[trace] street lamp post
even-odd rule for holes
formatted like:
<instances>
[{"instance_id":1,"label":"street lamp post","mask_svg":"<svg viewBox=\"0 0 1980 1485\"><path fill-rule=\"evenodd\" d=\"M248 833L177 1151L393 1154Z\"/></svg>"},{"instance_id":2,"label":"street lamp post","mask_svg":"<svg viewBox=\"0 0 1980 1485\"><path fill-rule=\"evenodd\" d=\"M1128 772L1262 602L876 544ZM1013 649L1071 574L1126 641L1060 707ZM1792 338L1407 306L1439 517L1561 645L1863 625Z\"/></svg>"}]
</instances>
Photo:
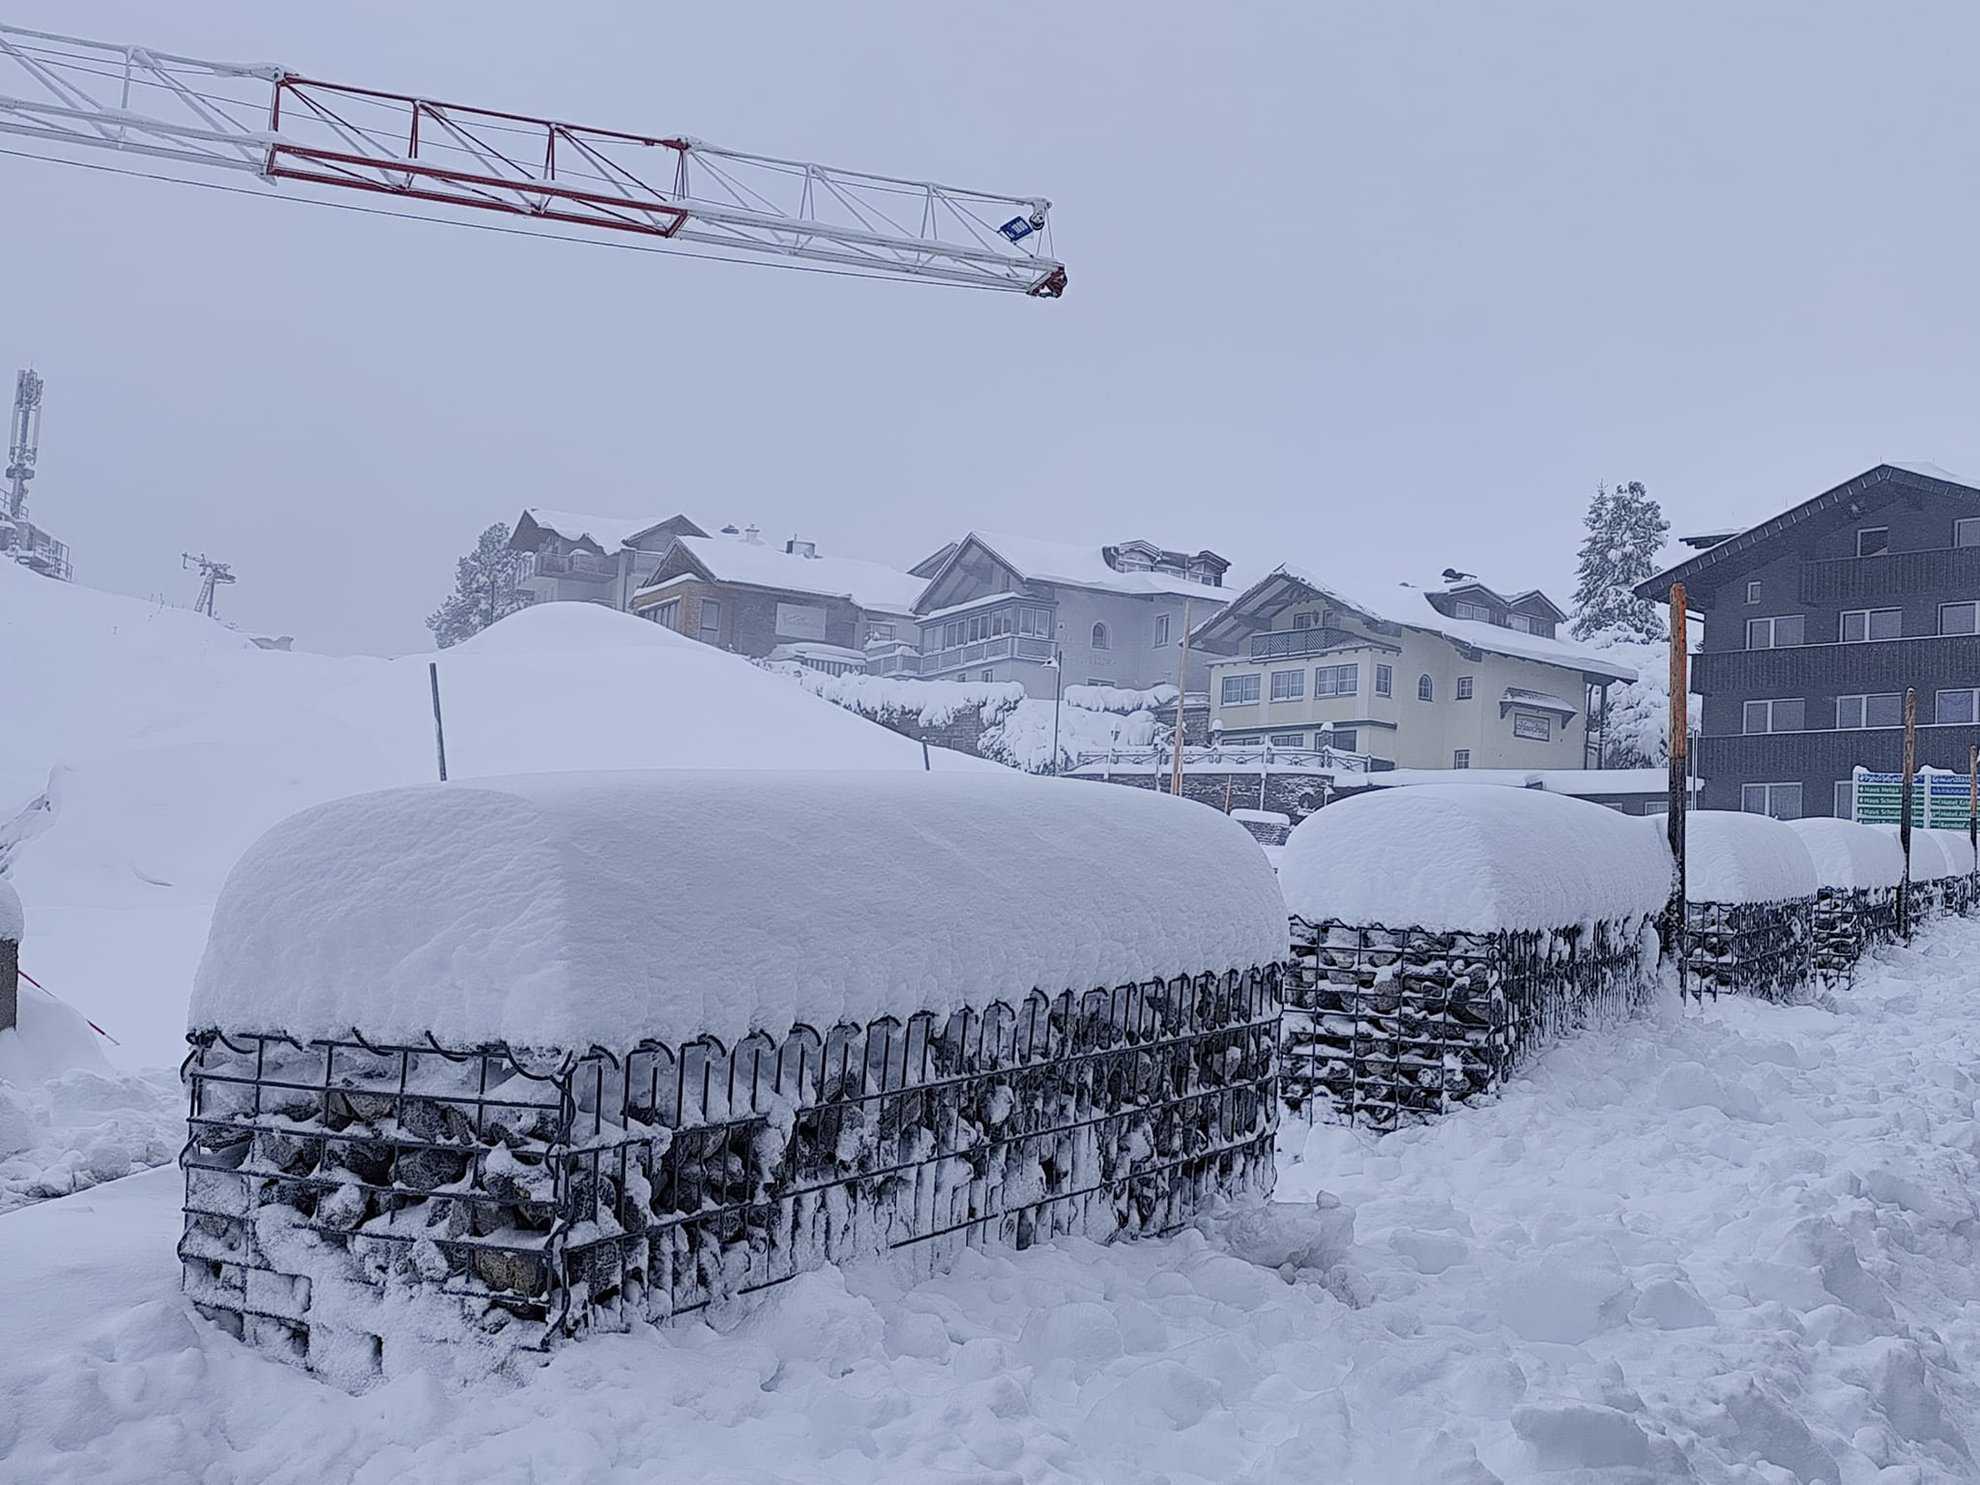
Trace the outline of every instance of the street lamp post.
<instances>
[{"instance_id":1,"label":"street lamp post","mask_svg":"<svg viewBox=\"0 0 1980 1485\"><path fill-rule=\"evenodd\" d=\"M1060 709L1063 685L1062 650L1055 641L1052 656L1047 663L1054 671L1055 681L1053 736L1051 762L1051 771L1055 777L1060 771L1059 737L1060 729Z\"/></svg>"}]
</instances>

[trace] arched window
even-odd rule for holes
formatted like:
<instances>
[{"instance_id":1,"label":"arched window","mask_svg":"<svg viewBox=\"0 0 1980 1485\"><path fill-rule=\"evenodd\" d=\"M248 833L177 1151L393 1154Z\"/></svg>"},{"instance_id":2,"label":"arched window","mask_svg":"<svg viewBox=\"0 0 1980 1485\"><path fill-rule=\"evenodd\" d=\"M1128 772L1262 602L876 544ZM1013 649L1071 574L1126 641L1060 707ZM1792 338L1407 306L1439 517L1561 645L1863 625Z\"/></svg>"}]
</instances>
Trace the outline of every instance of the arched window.
<instances>
[{"instance_id":1,"label":"arched window","mask_svg":"<svg viewBox=\"0 0 1980 1485\"><path fill-rule=\"evenodd\" d=\"M1091 647L1097 650L1106 650L1110 648L1109 632L1107 626L1104 622L1097 622L1092 626L1091 635Z\"/></svg>"},{"instance_id":2,"label":"arched window","mask_svg":"<svg viewBox=\"0 0 1980 1485\"><path fill-rule=\"evenodd\" d=\"M1432 678L1428 673L1424 673L1419 676L1417 688L1418 700L1426 702L1434 701L1434 686Z\"/></svg>"}]
</instances>

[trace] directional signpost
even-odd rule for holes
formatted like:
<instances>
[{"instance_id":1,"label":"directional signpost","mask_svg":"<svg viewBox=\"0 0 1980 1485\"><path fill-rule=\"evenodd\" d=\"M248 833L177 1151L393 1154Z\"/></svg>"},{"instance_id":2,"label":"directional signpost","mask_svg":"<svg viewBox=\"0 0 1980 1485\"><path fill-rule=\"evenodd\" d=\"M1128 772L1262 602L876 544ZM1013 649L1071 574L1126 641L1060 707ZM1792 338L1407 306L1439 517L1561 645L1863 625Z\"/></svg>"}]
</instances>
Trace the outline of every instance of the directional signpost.
<instances>
[{"instance_id":1,"label":"directional signpost","mask_svg":"<svg viewBox=\"0 0 1980 1485\"><path fill-rule=\"evenodd\" d=\"M1916 775L1912 792L1911 824L1916 828L1964 829L1968 826L1971 811L1970 782L1966 775L1926 768ZM1903 776L1896 772L1881 773L1859 768L1854 773L1854 817L1859 823L1897 825L1900 816Z\"/></svg>"}]
</instances>

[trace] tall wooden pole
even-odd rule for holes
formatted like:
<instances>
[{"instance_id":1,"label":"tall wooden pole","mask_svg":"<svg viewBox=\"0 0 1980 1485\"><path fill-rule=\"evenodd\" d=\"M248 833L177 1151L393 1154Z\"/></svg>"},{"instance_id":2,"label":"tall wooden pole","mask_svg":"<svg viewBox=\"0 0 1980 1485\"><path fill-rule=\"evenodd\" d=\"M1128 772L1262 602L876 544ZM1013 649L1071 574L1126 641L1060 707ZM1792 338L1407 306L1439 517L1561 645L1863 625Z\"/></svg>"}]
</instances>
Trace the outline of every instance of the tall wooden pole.
<instances>
[{"instance_id":1,"label":"tall wooden pole","mask_svg":"<svg viewBox=\"0 0 1980 1485\"><path fill-rule=\"evenodd\" d=\"M1980 871L1980 743L1969 747L1969 845L1975 857L1976 871Z\"/></svg>"},{"instance_id":2,"label":"tall wooden pole","mask_svg":"<svg viewBox=\"0 0 1980 1485\"><path fill-rule=\"evenodd\" d=\"M1667 809L1668 841L1674 864L1674 892L1671 905L1672 941L1677 953L1680 995L1686 992L1686 847L1688 728L1688 608L1684 584L1674 583L1670 589L1669 716L1669 763Z\"/></svg>"},{"instance_id":3,"label":"tall wooden pole","mask_svg":"<svg viewBox=\"0 0 1980 1485\"><path fill-rule=\"evenodd\" d=\"M1177 692L1173 745L1172 794L1180 797L1183 791L1184 691L1190 640L1190 620L1191 600L1186 594L1182 620L1182 632L1176 680Z\"/></svg>"},{"instance_id":4,"label":"tall wooden pole","mask_svg":"<svg viewBox=\"0 0 1980 1485\"><path fill-rule=\"evenodd\" d=\"M1911 908L1911 840L1916 764L1916 692L1914 688L1906 688L1902 721L1904 726L1900 794L1899 837L1904 863L1899 892L1899 929L1902 936L1909 937Z\"/></svg>"},{"instance_id":5,"label":"tall wooden pole","mask_svg":"<svg viewBox=\"0 0 1980 1485\"><path fill-rule=\"evenodd\" d=\"M429 673L435 732L439 781L447 781L447 771L440 691L437 670L437 662L429 662Z\"/></svg>"}]
</instances>

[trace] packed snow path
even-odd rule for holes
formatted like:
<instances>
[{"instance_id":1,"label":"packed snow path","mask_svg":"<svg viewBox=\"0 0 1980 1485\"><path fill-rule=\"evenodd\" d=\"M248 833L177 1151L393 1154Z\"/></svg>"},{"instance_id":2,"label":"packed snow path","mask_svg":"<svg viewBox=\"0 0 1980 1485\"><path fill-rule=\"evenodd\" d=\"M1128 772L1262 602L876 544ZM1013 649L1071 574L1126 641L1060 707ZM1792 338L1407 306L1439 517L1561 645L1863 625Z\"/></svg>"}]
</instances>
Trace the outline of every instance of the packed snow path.
<instances>
[{"instance_id":1,"label":"packed snow path","mask_svg":"<svg viewBox=\"0 0 1980 1485\"><path fill-rule=\"evenodd\" d=\"M726 1321L571 1344L520 1385L411 1376L354 1398L238 1344L190 1316L177 1287L178 1173L163 1169L0 1217L0 1334L34 1340L0 1347L0 1478L43 1481L928 1481L1658 1482L1676 1480L1907 1485L1980 1479L1980 1122L1980 923L1938 924L1867 972L1834 1012L1736 1001L1651 1018L1554 1048L1492 1103L1388 1138L1334 1128L1286 1130L1281 1207L1170 1241L970 1256L950 1275L910 1285L876 1269L808 1275Z\"/></svg>"}]
</instances>

